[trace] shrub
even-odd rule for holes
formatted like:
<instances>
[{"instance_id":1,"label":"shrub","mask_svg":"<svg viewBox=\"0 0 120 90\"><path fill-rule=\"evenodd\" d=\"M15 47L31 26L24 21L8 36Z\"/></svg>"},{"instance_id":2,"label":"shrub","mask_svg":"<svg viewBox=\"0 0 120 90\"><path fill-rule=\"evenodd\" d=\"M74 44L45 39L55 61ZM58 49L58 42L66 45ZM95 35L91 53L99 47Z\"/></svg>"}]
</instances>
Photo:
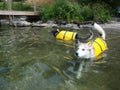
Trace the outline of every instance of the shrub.
<instances>
[{"instance_id":1,"label":"shrub","mask_svg":"<svg viewBox=\"0 0 120 90\"><path fill-rule=\"evenodd\" d=\"M94 18L95 21L104 22L109 22L107 21L111 20L111 18L110 11L106 8L107 7L103 5L105 4L94 4L92 10L93 8Z\"/></svg>"},{"instance_id":2,"label":"shrub","mask_svg":"<svg viewBox=\"0 0 120 90\"><path fill-rule=\"evenodd\" d=\"M44 5L41 9L40 7L40 12L42 15L42 20L53 20L51 19L58 20L66 20L68 22L78 21L82 22L85 21L92 20L100 22L109 22L107 21L111 20L111 18L110 11L106 8L105 4L93 4L93 6L91 5L92 6L88 5L84 5L82 6L76 3L73 3L66 0L56 0L56 2L55 2L51 5Z\"/></svg>"},{"instance_id":3,"label":"shrub","mask_svg":"<svg viewBox=\"0 0 120 90\"><path fill-rule=\"evenodd\" d=\"M94 16L93 12L90 6L88 5L86 5L82 7L81 13L85 21L88 20L93 20L93 16Z\"/></svg>"},{"instance_id":4,"label":"shrub","mask_svg":"<svg viewBox=\"0 0 120 90\"><path fill-rule=\"evenodd\" d=\"M19 2L15 2L17 3L13 3L12 8L14 10L27 11L33 11L33 8L29 5Z\"/></svg>"},{"instance_id":5,"label":"shrub","mask_svg":"<svg viewBox=\"0 0 120 90\"><path fill-rule=\"evenodd\" d=\"M74 20L79 20L77 19L82 20L83 20L83 18L80 13L81 8L80 7L78 4L69 2L70 1L64 0L57 0L53 5L49 6L43 6L40 10L40 11L42 14L42 19L52 19L61 20L65 20L69 22L73 21Z\"/></svg>"},{"instance_id":6,"label":"shrub","mask_svg":"<svg viewBox=\"0 0 120 90\"><path fill-rule=\"evenodd\" d=\"M7 10L7 6L5 2L1 2L0 5L0 10Z\"/></svg>"},{"instance_id":7,"label":"shrub","mask_svg":"<svg viewBox=\"0 0 120 90\"><path fill-rule=\"evenodd\" d=\"M41 10L39 10L42 15L42 18L40 19L45 20L49 20L47 19L51 20L55 18L54 17L52 7L45 4L46 5L41 6L43 7L39 9Z\"/></svg>"}]
</instances>

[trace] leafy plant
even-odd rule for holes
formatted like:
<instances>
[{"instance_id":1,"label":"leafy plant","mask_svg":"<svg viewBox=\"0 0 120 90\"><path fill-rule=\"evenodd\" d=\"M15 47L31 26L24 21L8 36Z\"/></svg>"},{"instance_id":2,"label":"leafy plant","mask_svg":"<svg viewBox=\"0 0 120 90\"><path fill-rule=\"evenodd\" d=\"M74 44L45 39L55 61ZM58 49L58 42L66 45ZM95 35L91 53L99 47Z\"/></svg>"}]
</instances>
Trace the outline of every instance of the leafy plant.
<instances>
[{"instance_id":1,"label":"leafy plant","mask_svg":"<svg viewBox=\"0 0 120 90\"><path fill-rule=\"evenodd\" d=\"M7 10L7 6L5 2L0 2L0 9L3 10Z\"/></svg>"},{"instance_id":2,"label":"leafy plant","mask_svg":"<svg viewBox=\"0 0 120 90\"><path fill-rule=\"evenodd\" d=\"M95 4L94 4L92 9L93 9L94 16L94 20L96 21L105 22L109 22L107 21L111 20L111 16L109 10L107 10L105 6L101 4L97 4L99 3Z\"/></svg>"},{"instance_id":3,"label":"leafy plant","mask_svg":"<svg viewBox=\"0 0 120 90\"><path fill-rule=\"evenodd\" d=\"M76 3L72 3L66 0L57 0L52 6L48 6L44 5L40 10L40 11L42 14L42 19L50 19L61 20L65 20L69 22L70 22L77 19L82 20L83 20L82 15L81 17L80 10L81 10L80 5L79 5Z\"/></svg>"},{"instance_id":4,"label":"leafy plant","mask_svg":"<svg viewBox=\"0 0 120 90\"><path fill-rule=\"evenodd\" d=\"M15 3L13 3L12 8L14 10L27 11L33 11L33 8L29 5L19 2Z\"/></svg>"},{"instance_id":5,"label":"leafy plant","mask_svg":"<svg viewBox=\"0 0 120 90\"><path fill-rule=\"evenodd\" d=\"M82 7L81 13L85 21L88 20L93 20L93 12L90 6L88 5L86 5Z\"/></svg>"},{"instance_id":6,"label":"leafy plant","mask_svg":"<svg viewBox=\"0 0 120 90\"><path fill-rule=\"evenodd\" d=\"M42 15L42 18L40 19L45 20L49 20L47 19L51 20L54 19L53 15L54 17L52 7L49 6L45 4L46 5L41 6L43 7L39 9L41 10L39 10Z\"/></svg>"},{"instance_id":7,"label":"leafy plant","mask_svg":"<svg viewBox=\"0 0 120 90\"><path fill-rule=\"evenodd\" d=\"M75 3L70 2L67 0L56 0L54 4L50 5L44 5L41 9L40 7L40 11L42 14L42 20L52 20L50 19L59 20L66 20L68 22L78 21L82 22L84 21L93 20L103 22L108 22L111 18L110 11L107 9L106 8L105 4L98 4L98 3L91 5L82 5Z\"/></svg>"}]
</instances>

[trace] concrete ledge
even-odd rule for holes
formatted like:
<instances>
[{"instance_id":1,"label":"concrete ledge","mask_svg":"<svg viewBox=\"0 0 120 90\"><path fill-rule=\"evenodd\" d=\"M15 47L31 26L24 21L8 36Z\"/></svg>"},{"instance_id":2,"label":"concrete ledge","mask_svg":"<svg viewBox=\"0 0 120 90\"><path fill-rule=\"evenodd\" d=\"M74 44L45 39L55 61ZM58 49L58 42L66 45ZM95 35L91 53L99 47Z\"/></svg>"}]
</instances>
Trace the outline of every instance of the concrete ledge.
<instances>
[{"instance_id":1,"label":"concrete ledge","mask_svg":"<svg viewBox=\"0 0 120 90\"><path fill-rule=\"evenodd\" d=\"M21 15L30 16L37 16L41 14L38 12L26 11L12 11L0 10L0 15L12 15L23 16Z\"/></svg>"}]
</instances>

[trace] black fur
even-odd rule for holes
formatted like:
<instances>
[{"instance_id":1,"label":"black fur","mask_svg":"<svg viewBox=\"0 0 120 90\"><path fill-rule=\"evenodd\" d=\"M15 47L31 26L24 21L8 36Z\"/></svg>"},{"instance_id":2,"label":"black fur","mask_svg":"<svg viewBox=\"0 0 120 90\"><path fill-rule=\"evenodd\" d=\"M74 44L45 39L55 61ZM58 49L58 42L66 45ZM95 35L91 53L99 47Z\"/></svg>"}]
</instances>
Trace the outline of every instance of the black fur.
<instances>
[{"instance_id":1,"label":"black fur","mask_svg":"<svg viewBox=\"0 0 120 90\"><path fill-rule=\"evenodd\" d=\"M56 30L54 30L50 32L52 33L55 38L56 36L56 35L60 32Z\"/></svg>"}]
</instances>

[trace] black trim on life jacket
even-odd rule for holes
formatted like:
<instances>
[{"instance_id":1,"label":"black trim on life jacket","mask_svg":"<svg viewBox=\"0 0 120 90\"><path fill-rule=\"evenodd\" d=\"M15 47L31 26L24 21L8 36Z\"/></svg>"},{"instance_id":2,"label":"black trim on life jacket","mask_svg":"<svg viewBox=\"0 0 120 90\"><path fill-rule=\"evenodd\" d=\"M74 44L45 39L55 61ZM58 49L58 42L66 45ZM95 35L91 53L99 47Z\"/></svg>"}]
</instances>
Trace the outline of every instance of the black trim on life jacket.
<instances>
[{"instance_id":1,"label":"black trim on life jacket","mask_svg":"<svg viewBox=\"0 0 120 90\"><path fill-rule=\"evenodd\" d=\"M102 52L103 50L101 46L98 42L94 41L94 42L98 44L101 50Z\"/></svg>"},{"instance_id":2,"label":"black trim on life jacket","mask_svg":"<svg viewBox=\"0 0 120 90\"><path fill-rule=\"evenodd\" d=\"M67 31L66 30L63 36L63 41L66 35Z\"/></svg>"},{"instance_id":3,"label":"black trim on life jacket","mask_svg":"<svg viewBox=\"0 0 120 90\"><path fill-rule=\"evenodd\" d=\"M71 39L72 40L73 40L74 34L76 32L73 32Z\"/></svg>"}]
</instances>

